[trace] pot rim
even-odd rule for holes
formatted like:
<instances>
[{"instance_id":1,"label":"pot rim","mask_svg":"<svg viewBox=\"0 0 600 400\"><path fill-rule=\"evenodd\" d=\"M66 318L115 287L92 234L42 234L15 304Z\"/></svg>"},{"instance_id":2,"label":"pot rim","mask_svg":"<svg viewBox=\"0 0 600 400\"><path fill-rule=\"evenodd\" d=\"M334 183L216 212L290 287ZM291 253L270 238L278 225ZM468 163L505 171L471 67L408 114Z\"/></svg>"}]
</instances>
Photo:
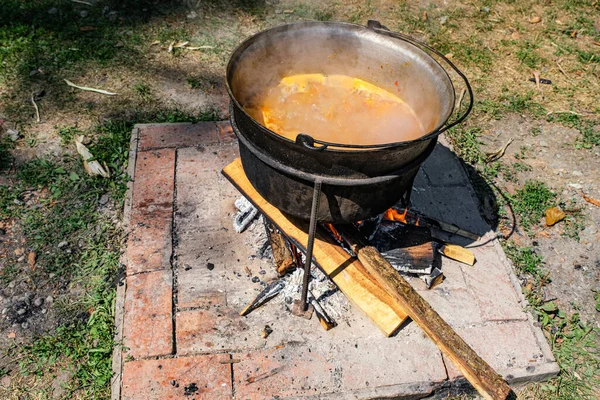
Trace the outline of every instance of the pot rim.
<instances>
[{"instance_id":1,"label":"pot rim","mask_svg":"<svg viewBox=\"0 0 600 400\"><path fill-rule=\"evenodd\" d=\"M262 131L276 140L299 145L314 150L339 152L356 153L358 148L362 152L376 152L380 150L404 147L417 143L435 138L445 130L443 128L454 112L456 99L456 90L454 84L447 71L435 58L412 42L401 38L392 36L363 25L337 21L303 21L279 25L259 32L247 38L238 45L231 54L226 69L226 86L228 94L231 100L243 114ZM296 141L291 140L265 127L249 115L234 95L230 84L230 80L235 61L239 60L242 53L259 37L276 32L288 30L290 26L318 26L338 26L371 32L386 36L391 39L405 42L411 46L417 51L429 57L444 73L452 89L451 106L432 131L418 138L406 141L369 145L354 145L338 143L334 143L313 139L309 135L299 134ZM310 145L306 143L306 139L298 140L301 136L312 139ZM315 147L312 143L318 143L321 147Z\"/></svg>"}]
</instances>

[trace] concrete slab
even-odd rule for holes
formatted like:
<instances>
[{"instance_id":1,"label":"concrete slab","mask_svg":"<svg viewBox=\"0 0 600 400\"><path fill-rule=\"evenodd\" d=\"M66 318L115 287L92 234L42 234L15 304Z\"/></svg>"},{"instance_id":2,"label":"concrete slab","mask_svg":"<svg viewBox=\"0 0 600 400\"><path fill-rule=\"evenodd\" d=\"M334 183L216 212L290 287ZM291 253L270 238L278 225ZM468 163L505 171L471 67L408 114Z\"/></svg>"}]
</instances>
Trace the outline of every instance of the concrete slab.
<instances>
[{"instance_id":1,"label":"concrete slab","mask_svg":"<svg viewBox=\"0 0 600 400\"><path fill-rule=\"evenodd\" d=\"M171 381L195 382L202 390L194 394L195 398L303 398L353 399L388 398L422 398L463 379L414 323L409 323L391 338L385 338L367 318L354 308L345 314L336 328L325 332L316 319L306 320L291 315L285 302L279 297L243 318L238 314L276 274L270 260L260 258L257 245L263 228L259 223L240 235L232 230L233 201L240 195L218 172L237 156L237 146L228 123L141 125L136 128L139 144L137 151L147 157L135 167L131 216L146 206L144 229L135 229L126 254L133 255L128 263L125 295L124 336L129 348L122 362L122 387L113 386L127 398L168 398L180 395ZM559 372L548 345L523 309L525 304L502 250L479 215L475 196L460 162L446 146L439 145L418 176L412 198L414 207L426 214L485 236L477 243L461 242L470 246L476 255L477 263L470 267L444 258L441 265L447 280L433 290L426 290L419 279L410 279L411 283L476 351L512 383L546 378ZM155 171L169 171L168 159L177 161L169 183L168 174ZM172 204L152 205L151 199L164 199L173 198ZM260 335L266 324L274 330L266 339ZM144 243L148 244L152 257L144 258ZM156 207L156 222L147 207ZM173 215L161 216L163 211L170 207Z\"/></svg>"}]
</instances>

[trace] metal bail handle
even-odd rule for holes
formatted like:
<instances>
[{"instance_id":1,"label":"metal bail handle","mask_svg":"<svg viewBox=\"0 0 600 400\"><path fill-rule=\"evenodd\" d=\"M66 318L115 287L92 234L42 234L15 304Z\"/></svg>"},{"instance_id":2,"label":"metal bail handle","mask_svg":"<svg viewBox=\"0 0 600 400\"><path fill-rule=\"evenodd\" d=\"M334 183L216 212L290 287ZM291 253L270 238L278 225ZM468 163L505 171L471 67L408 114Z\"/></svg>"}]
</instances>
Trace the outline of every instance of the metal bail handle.
<instances>
[{"instance_id":1,"label":"metal bail handle","mask_svg":"<svg viewBox=\"0 0 600 400\"><path fill-rule=\"evenodd\" d=\"M436 134L440 134L462 122L469 114L473 108L474 100L474 95L470 83L464 74L444 55L434 48L407 35L400 33L391 31L385 26L378 21L374 20L368 20L367 27L378 33L397 38L410 43L423 50L426 50L431 52L438 56L456 72L463 79L469 95L469 104L465 113L449 124L448 124L436 132Z\"/></svg>"}]
</instances>

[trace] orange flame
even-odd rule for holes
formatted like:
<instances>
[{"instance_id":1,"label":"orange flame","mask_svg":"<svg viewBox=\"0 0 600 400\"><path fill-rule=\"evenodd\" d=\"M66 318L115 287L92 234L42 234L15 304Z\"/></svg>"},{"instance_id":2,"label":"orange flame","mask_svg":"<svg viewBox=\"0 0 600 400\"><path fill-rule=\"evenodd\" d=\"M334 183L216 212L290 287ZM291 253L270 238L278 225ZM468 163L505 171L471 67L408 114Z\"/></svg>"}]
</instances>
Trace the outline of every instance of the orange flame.
<instances>
[{"instance_id":1,"label":"orange flame","mask_svg":"<svg viewBox=\"0 0 600 400\"><path fill-rule=\"evenodd\" d=\"M325 225L329 231L330 231L337 241L342 242L344 241L343 238L335 228L333 225L334 224L325 224Z\"/></svg>"},{"instance_id":2,"label":"orange flame","mask_svg":"<svg viewBox=\"0 0 600 400\"><path fill-rule=\"evenodd\" d=\"M390 221L394 221L401 222L405 224L409 223L408 222L407 219L408 209L406 209L401 213L396 210L392 208L389 208L384 214L383 218Z\"/></svg>"}]
</instances>

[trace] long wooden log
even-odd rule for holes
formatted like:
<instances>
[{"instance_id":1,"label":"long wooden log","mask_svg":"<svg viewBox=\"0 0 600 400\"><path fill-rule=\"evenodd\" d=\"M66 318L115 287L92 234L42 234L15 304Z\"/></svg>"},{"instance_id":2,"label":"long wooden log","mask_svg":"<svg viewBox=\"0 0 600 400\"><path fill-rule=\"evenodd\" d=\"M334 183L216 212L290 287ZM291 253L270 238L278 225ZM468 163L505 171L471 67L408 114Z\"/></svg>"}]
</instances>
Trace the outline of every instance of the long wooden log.
<instances>
[{"instance_id":1,"label":"long wooden log","mask_svg":"<svg viewBox=\"0 0 600 400\"><path fill-rule=\"evenodd\" d=\"M510 388L500 375L495 372L439 315L385 259L375 248L364 243L359 232L352 225L336 226L336 227L345 240L349 243L364 267L375 280L402 306L409 317L419 325L422 329L463 374L472 385L484 398L494 400L507 399L512 392Z\"/></svg>"}]
</instances>

